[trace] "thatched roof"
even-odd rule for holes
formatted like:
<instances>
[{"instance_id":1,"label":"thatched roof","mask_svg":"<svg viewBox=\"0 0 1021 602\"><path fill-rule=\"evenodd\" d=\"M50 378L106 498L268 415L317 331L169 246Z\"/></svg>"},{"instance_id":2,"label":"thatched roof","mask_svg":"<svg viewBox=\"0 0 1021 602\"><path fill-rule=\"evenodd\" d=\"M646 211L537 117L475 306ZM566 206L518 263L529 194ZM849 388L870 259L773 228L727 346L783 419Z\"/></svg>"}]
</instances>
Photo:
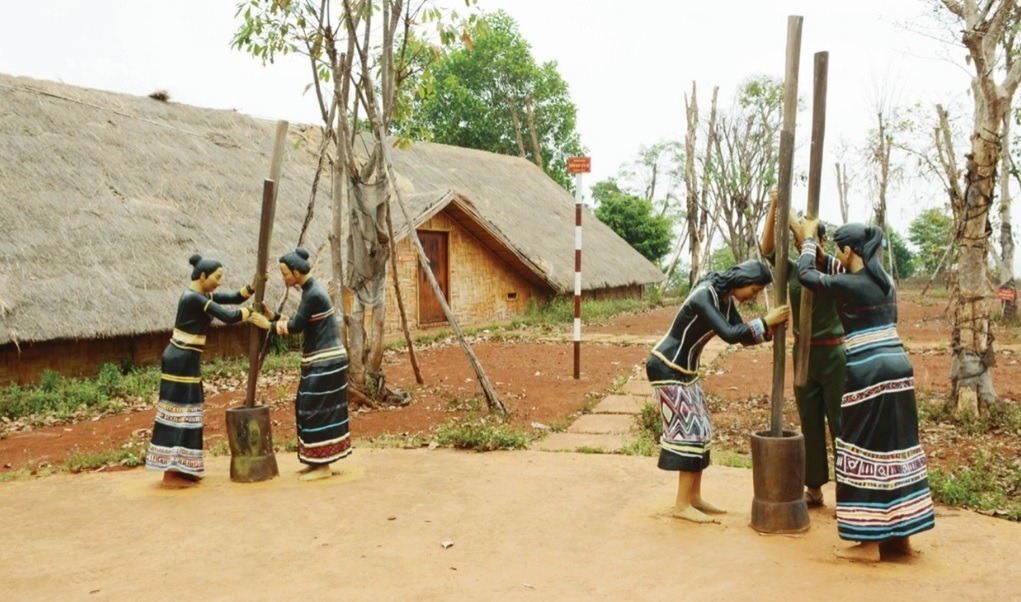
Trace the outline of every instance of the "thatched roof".
<instances>
[{"instance_id":1,"label":"thatched roof","mask_svg":"<svg viewBox=\"0 0 1021 602\"><path fill-rule=\"evenodd\" d=\"M169 330L180 293L189 281L188 257L195 252L221 260L225 266L224 291L248 283L254 269L263 179L268 176L275 124L230 111L206 109L0 74L0 258L0 343L129 335ZM560 292L573 291L574 198L526 160L421 142L408 151L393 151L394 163L413 221L419 223L444 208L513 266L530 271L530 278ZM659 282L661 272L587 212L584 223L583 289L593 289ZM305 218L315 158L315 144L291 145L284 160L270 258L275 258L294 247ZM326 237L330 224L329 181L325 182L304 244L327 267ZM294 144L309 128L291 125L289 137ZM272 278L267 299L280 297L279 278ZM404 217L394 209L395 225L406 232Z\"/></svg>"}]
</instances>

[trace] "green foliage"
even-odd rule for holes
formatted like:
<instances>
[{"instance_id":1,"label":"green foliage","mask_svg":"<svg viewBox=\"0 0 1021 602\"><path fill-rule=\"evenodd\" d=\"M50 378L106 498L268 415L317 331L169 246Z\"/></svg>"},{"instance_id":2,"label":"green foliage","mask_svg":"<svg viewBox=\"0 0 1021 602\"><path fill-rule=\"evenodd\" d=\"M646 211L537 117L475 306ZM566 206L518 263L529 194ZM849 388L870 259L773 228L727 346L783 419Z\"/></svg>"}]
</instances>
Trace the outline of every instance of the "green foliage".
<instances>
[{"instance_id":1,"label":"green foliage","mask_svg":"<svg viewBox=\"0 0 1021 602\"><path fill-rule=\"evenodd\" d=\"M48 370L41 373L39 385L25 387L14 385L0 391L0 417L15 419L33 416L53 416L60 420L66 420L78 413L91 414L120 411L129 399L149 400L159 388L159 369L135 370L123 375L115 365L107 363L103 366L98 376L94 378L68 379L54 371Z\"/></svg>"},{"instance_id":2,"label":"green foliage","mask_svg":"<svg viewBox=\"0 0 1021 602\"><path fill-rule=\"evenodd\" d=\"M931 275L937 268L947 248L952 244L953 218L948 206L923 210L909 225L908 239L918 250L915 261L918 268L925 275ZM942 266L945 270L953 265L953 249L947 265Z\"/></svg>"},{"instance_id":3,"label":"green foliage","mask_svg":"<svg viewBox=\"0 0 1021 602\"><path fill-rule=\"evenodd\" d=\"M712 461L714 465L748 469L752 468L752 462L751 455L727 449L714 448L712 452Z\"/></svg>"},{"instance_id":4,"label":"green foliage","mask_svg":"<svg viewBox=\"0 0 1021 602\"><path fill-rule=\"evenodd\" d=\"M899 279L911 278L915 272L915 268L914 255L906 245L902 236L891 228L888 232L888 240L893 251L894 269L894 276Z\"/></svg>"},{"instance_id":5,"label":"green foliage","mask_svg":"<svg viewBox=\"0 0 1021 602\"><path fill-rule=\"evenodd\" d=\"M635 426L631 437L623 444L621 452L627 455L656 456L659 452L659 441L663 431L662 419L658 405L650 402L644 404L640 412L635 418Z\"/></svg>"},{"instance_id":6,"label":"green foliage","mask_svg":"<svg viewBox=\"0 0 1021 602\"><path fill-rule=\"evenodd\" d=\"M404 433L400 434L386 433L382 433L368 440L361 440L358 447L363 447L381 449L416 449L428 445L428 438L421 433L410 434Z\"/></svg>"},{"instance_id":7,"label":"green foliage","mask_svg":"<svg viewBox=\"0 0 1021 602\"><path fill-rule=\"evenodd\" d=\"M523 154L517 141L522 140L524 156L535 162L528 120L530 106L544 171L565 188L572 189L566 169L566 158L583 154L576 128L576 108L570 98L568 86L559 73L555 62L537 64L514 19L501 10L484 16L468 31L471 43L440 54L432 64L429 84L418 86L419 94L409 100L411 106L394 125L413 134L427 131L434 142L516 156Z\"/></svg>"},{"instance_id":8,"label":"green foliage","mask_svg":"<svg viewBox=\"0 0 1021 602\"><path fill-rule=\"evenodd\" d=\"M651 202L621 191L613 178L596 184L592 190L593 199L598 203L594 213L598 219L608 226L636 250L652 262L657 263L670 250L673 236L672 229L672 222L655 211Z\"/></svg>"},{"instance_id":9,"label":"green foliage","mask_svg":"<svg viewBox=\"0 0 1021 602\"><path fill-rule=\"evenodd\" d=\"M708 270L711 271L723 271L737 264L733 251L729 246L724 246L712 252L710 256Z\"/></svg>"},{"instance_id":10,"label":"green foliage","mask_svg":"<svg viewBox=\"0 0 1021 602\"><path fill-rule=\"evenodd\" d=\"M512 323L512 327L532 326L551 327L573 323L574 317L574 299L562 296L538 303L530 302L524 315L514 319ZM659 296L650 295L642 298L591 300L582 299L581 316L584 324L602 324L617 314L640 312L660 305Z\"/></svg>"},{"instance_id":11,"label":"green foliage","mask_svg":"<svg viewBox=\"0 0 1021 602\"><path fill-rule=\"evenodd\" d=\"M129 467L135 467L144 464L149 442L145 436L134 436L129 442L116 449L109 449L92 452L76 450L65 463L65 468L72 473L98 469L106 466L121 465Z\"/></svg>"},{"instance_id":12,"label":"green foliage","mask_svg":"<svg viewBox=\"0 0 1021 602\"><path fill-rule=\"evenodd\" d=\"M931 469L928 475L930 488L936 501L950 505L964 507L1016 521L1021 521L1021 460L1005 458L991 450L982 449L967 465L956 464L945 470Z\"/></svg>"},{"instance_id":13,"label":"green foliage","mask_svg":"<svg viewBox=\"0 0 1021 602\"><path fill-rule=\"evenodd\" d=\"M436 440L440 445L449 446L459 449L472 449L476 451L490 451L502 449L524 449L531 443L532 437L528 432L499 422L491 422L485 419L469 418L465 420L454 420L441 425L437 433Z\"/></svg>"}]
</instances>

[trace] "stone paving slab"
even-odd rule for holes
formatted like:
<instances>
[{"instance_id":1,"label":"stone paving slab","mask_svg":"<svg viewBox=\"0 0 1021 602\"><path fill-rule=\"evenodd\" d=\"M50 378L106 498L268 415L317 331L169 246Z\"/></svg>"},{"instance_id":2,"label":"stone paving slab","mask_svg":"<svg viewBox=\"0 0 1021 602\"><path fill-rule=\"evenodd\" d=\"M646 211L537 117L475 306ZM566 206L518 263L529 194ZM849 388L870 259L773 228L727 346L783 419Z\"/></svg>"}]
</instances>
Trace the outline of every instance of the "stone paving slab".
<instances>
[{"instance_id":1,"label":"stone paving slab","mask_svg":"<svg viewBox=\"0 0 1021 602\"><path fill-rule=\"evenodd\" d=\"M621 451L623 443L623 437L615 434L597 434L561 432L551 434L543 440L532 445L530 449L544 451L563 451L574 452L580 449L595 450L599 449L607 453L617 453Z\"/></svg>"},{"instance_id":2,"label":"stone paving slab","mask_svg":"<svg viewBox=\"0 0 1021 602\"><path fill-rule=\"evenodd\" d=\"M636 395L608 395L591 411L595 414L636 414L640 413L643 406L647 403L652 401L651 395L638 396Z\"/></svg>"},{"instance_id":3,"label":"stone paving slab","mask_svg":"<svg viewBox=\"0 0 1021 602\"><path fill-rule=\"evenodd\" d=\"M625 414L586 414L581 416L567 429L567 433L604 434L626 434L633 428L635 420L633 416Z\"/></svg>"},{"instance_id":4,"label":"stone paving slab","mask_svg":"<svg viewBox=\"0 0 1021 602\"><path fill-rule=\"evenodd\" d=\"M653 389L643 373L640 378L636 377L626 382L622 388L623 392L631 395L648 397L651 399Z\"/></svg>"}]
</instances>

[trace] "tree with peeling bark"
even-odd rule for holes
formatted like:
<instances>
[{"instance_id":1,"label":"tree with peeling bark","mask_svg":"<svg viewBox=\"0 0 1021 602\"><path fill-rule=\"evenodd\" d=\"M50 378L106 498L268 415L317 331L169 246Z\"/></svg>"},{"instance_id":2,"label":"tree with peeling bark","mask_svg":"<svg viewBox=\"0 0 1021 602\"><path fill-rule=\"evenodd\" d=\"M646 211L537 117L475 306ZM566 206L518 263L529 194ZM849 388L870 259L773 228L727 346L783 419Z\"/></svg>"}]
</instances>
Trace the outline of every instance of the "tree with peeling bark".
<instances>
[{"instance_id":1,"label":"tree with peeling bark","mask_svg":"<svg viewBox=\"0 0 1021 602\"><path fill-rule=\"evenodd\" d=\"M956 306L952 339L953 355L951 374L953 389L952 402L958 410L967 409L980 413L1002 408L1002 402L996 394L990 369L995 362L988 300L991 292L988 282L989 239L992 231L990 216L996 191L997 167L1001 160L1004 116L1021 81L1021 61L1005 62L1003 42L1019 24L1019 12L1016 0L990 0L980 3L973 0L940 0L940 5L954 17L973 72L971 87L975 105L973 130L964 179L963 211L956 229L959 266L959 301ZM1013 54L1018 48L1009 48L1007 54Z\"/></svg>"},{"instance_id":2,"label":"tree with peeling bark","mask_svg":"<svg viewBox=\"0 0 1021 602\"><path fill-rule=\"evenodd\" d=\"M323 120L320 168L332 163L333 232L330 237L334 306L344 313L344 288L352 293L354 310L343 318L350 361L350 384L380 400L388 391L381 369L385 312L385 282L390 261L389 230L389 200L397 191L386 161L391 142L385 138L394 115L401 109L402 86L438 52L437 46L451 43L463 29L455 14L439 10L426 3L407 4L402 0L383 0L379 4L366 0L248 0L238 3L239 26L231 46L271 63L277 54L298 53L308 57L313 76L308 88L315 90ZM317 173L313 187L315 191L321 174Z\"/></svg>"}]
</instances>

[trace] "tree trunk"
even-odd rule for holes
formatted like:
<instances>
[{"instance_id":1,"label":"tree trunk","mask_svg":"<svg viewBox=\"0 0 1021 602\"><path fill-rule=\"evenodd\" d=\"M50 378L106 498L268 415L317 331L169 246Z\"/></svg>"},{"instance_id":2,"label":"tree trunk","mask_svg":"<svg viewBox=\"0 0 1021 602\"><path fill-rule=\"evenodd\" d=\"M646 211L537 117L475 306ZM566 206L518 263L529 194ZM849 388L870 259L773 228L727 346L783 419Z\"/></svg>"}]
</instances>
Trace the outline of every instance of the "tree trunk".
<instances>
[{"instance_id":1,"label":"tree trunk","mask_svg":"<svg viewBox=\"0 0 1021 602\"><path fill-rule=\"evenodd\" d=\"M720 214L720 203L716 204L716 210L710 215L708 202L710 176L715 167L713 163L714 155L711 149L718 147L719 136L717 126L717 113L719 87L715 86L713 90L709 122L707 130L705 162L702 175L700 208L698 231L703 243L702 258L697 262L702 271L708 262ZM696 280L702 274L697 272Z\"/></svg>"},{"instance_id":2,"label":"tree trunk","mask_svg":"<svg viewBox=\"0 0 1021 602\"><path fill-rule=\"evenodd\" d=\"M701 271L699 263L701 238L699 224L699 218L698 187L695 170L695 147L698 119L697 94L695 81L693 82L691 99L690 103L686 103L687 129L685 140L686 163L685 172L687 211L688 240L691 253L691 270L689 274L689 285L693 286Z\"/></svg>"},{"instance_id":3,"label":"tree trunk","mask_svg":"<svg viewBox=\"0 0 1021 602\"><path fill-rule=\"evenodd\" d=\"M995 189L996 166L1000 158L999 132L1000 112L986 104L986 111L976 111L976 115L986 115L972 137L972 151L965 177L965 207L961 227L957 229L959 301L956 306L952 339L953 354L951 370L952 399L958 411L973 411L977 416L985 409L999 409L1002 403L995 392L990 369L995 363L989 315L987 274L988 240L991 233L989 214Z\"/></svg>"},{"instance_id":4,"label":"tree trunk","mask_svg":"<svg viewBox=\"0 0 1021 602\"><path fill-rule=\"evenodd\" d=\"M526 115L531 141L532 148L534 156L534 162L540 169L544 169L544 163L536 129L535 127L533 106L531 96L526 96Z\"/></svg>"},{"instance_id":5,"label":"tree trunk","mask_svg":"<svg viewBox=\"0 0 1021 602\"><path fill-rule=\"evenodd\" d=\"M515 135L520 157L524 158L526 157L526 153L520 120L516 105L512 99L508 97L507 102L514 127Z\"/></svg>"},{"instance_id":6,"label":"tree trunk","mask_svg":"<svg viewBox=\"0 0 1021 602\"><path fill-rule=\"evenodd\" d=\"M991 233L990 212L995 190L996 166L1000 160L1003 118L1021 81L1021 62L1008 59L1006 75L1000 83L995 80L998 50L1004 41L1012 40L1017 22L1017 1L982 3L942 0L944 7L963 22L962 41L969 54L969 63L975 70L971 84L975 110L971 148L965 179L964 205L959 228L955 231L958 250L960 300L955 311L951 376L953 388L952 401L960 411L962 404L974 398L976 412L986 408L1000 410L1003 403L995 393L989 368L995 363L986 297L988 290L986 268L988 256L988 240ZM1017 50L1008 42L1007 54Z\"/></svg>"},{"instance_id":7,"label":"tree trunk","mask_svg":"<svg viewBox=\"0 0 1021 602\"><path fill-rule=\"evenodd\" d=\"M839 205L841 214L842 223L848 223L848 193L849 185L846 168L847 167L838 162L836 165L836 173Z\"/></svg>"},{"instance_id":8,"label":"tree trunk","mask_svg":"<svg viewBox=\"0 0 1021 602\"><path fill-rule=\"evenodd\" d=\"M1002 316L1005 321L1011 321L1017 318L1017 289L1014 277L1014 262L1015 248L1013 239L1011 214L1012 200L1010 193L1009 180L1006 176L1010 171L1011 162L1010 155L1010 128L1012 108L1008 102L1003 113L1003 141L1000 160L1001 164L1001 172L1000 187L1001 195L999 207L1000 221L1001 259L999 269L999 276L1000 287L1014 292L1014 299L1002 301Z\"/></svg>"}]
</instances>

